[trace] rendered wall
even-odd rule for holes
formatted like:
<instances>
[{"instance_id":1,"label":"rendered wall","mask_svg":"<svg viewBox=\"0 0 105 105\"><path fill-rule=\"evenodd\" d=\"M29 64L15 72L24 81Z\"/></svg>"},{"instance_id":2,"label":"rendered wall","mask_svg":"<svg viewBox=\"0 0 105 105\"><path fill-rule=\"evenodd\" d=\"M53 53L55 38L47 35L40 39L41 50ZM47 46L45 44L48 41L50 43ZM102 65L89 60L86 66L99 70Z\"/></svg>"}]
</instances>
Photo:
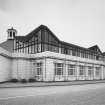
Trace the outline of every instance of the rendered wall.
<instances>
[{"instance_id":1,"label":"rendered wall","mask_svg":"<svg viewBox=\"0 0 105 105\"><path fill-rule=\"evenodd\" d=\"M11 77L11 59L9 59L9 58L2 55L0 55L0 82L8 81Z\"/></svg>"},{"instance_id":2,"label":"rendered wall","mask_svg":"<svg viewBox=\"0 0 105 105\"><path fill-rule=\"evenodd\" d=\"M65 60L61 60L57 59L46 58L45 66L45 70L44 70L46 75L44 81L65 81L80 80L93 80L104 79L105 77L105 70L104 66L97 64L98 65L94 64L91 64L78 62L72 61L66 61L66 58ZM54 73L55 72L54 69L55 71L54 63L62 63L64 64L63 71L64 74L62 75L55 76ZM68 67L67 69L68 65L68 64L72 64L76 65L76 75L72 76L71 74L69 77L68 72ZM83 75L79 75L79 67L80 65L85 66L85 74ZM92 66L93 68L93 74L92 76L88 75L88 66ZM101 68L100 75L98 76L96 76L96 69L94 68L99 67Z\"/></svg>"},{"instance_id":3,"label":"rendered wall","mask_svg":"<svg viewBox=\"0 0 105 105\"><path fill-rule=\"evenodd\" d=\"M35 73L36 69L34 63L38 63L41 62L42 64L42 68L43 74L38 79L38 81L62 81L79 80L87 80L100 79L104 79L105 77L105 66L103 62L99 61L88 60L86 59L74 57L63 55L65 54L60 54L49 52L49 51L37 54L23 54L15 53L11 55L11 54L4 50L0 48L0 82L8 81L9 79L16 78L20 80L22 79L37 78L35 77L36 75ZM86 67L90 65L91 66L96 67L101 66L102 72L101 71L102 76L100 77L96 77L94 74L94 77L90 77L89 78L87 68L86 71L86 75L84 76L79 76L79 65L85 65ZM54 63L63 63L64 65L64 75L62 76L55 76L54 74L55 66L54 68ZM75 76L68 76L68 71L67 64L73 64L77 65L76 67L76 71L77 75Z\"/></svg>"},{"instance_id":4,"label":"rendered wall","mask_svg":"<svg viewBox=\"0 0 105 105\"><path fill-rule=\"evenodd\" d=\"M20 80L21 79L28 79L32 77L32 69L31 60L23 59L14 59L12 62L12 78L16 78Z\"/></svg>"},{"instance_id":5,"label":"rendered wall","mask_svg":"<svg viewBox=\"0 0 105 105\"><path fill-rule=\"evenodd\" d=\"M0 82L4 82L10 80L11 76L11 68L12 64L11 63L12 59L10 58L11 54L12 53L10 53L1 47L0 48Z\"/></svg>"},{"instance_id":6,"label":"rendered wall","mask_svg":"<svg viewBox=\"0 0 105 105\"><path fill-rule=\"evenodd\" d=\"M82 58L69 56L68 55L53 53L48 51L46 52L31 55L23 54L18 54L20 53L14 54L13 58L14 57L17 57L13 59L13 64L12 62L13 67L12 72L13 78L22 79L28 79L32 77L37 79L39 81L63 81L80 80L87 80L100 79L104 79L105 77L105 68L102 61L89 60L89 59ZM64 65L64 75L59 76L55 76L54 74L55 66L54 68L54 63L63 63ZM94 72L93 76L88 76L88 66L91 66L95 68L96 67L101 67L101 76L96 76L95 74L95 70L94 68ZM43 73L42 76L41 76L37 78L35 72L36 70L34 63L39 63L37 62L42 62L42 69ZM68 69L67 65L69 64L73 64L76 65L76 76L68 76ZM85 75L80 76L79 73L79 65L82 65L86 67L85 69L86 71Z\"/></svg>"}]
</instances>

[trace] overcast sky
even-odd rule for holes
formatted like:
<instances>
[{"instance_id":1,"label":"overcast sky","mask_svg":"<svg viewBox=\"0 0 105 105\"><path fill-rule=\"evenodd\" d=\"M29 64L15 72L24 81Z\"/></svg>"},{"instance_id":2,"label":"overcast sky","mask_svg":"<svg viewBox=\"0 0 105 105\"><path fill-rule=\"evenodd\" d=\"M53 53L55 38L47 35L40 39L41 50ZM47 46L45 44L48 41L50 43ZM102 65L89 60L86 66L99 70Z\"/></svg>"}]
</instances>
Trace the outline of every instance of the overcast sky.
<instances>
[{"instance_id":1,"label":"overcast sky","mask_svg":"<svg viewBox=\"0 0 105 105\"><path fill-rule=\"evenodd\" d=\"M0 0L0 42L2 42L6 40L7 39L7 35L6 30L11 27L13 26L18 31L18 35L25 35L30 32L37 27L42 24L48 26L52 31L60 40L74 44L84 47L90 47L97 44L100 47L101 51L105 51L105 0Z\"/></svg>"}]
</instances>

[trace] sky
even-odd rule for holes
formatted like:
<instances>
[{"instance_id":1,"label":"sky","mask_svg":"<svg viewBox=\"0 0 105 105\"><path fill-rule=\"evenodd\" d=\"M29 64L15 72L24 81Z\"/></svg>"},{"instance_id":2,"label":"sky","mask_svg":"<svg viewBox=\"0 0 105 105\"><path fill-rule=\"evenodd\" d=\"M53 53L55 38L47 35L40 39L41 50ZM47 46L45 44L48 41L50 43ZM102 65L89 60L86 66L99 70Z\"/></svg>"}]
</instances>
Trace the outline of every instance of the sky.
<instances>
[{"instance_id":1,"label":"sky","mask_svg":"<svg viewBox=\"0 0 105 105\"><path fill-rule=\"evenodd\" d=\"M104 52L105 50L105 0L0 0L0 43L6 40L7 40L7 29L13 27L18 31L18 34L16 35L25 35L29 33L36 28L42 24L47 26L60 40L77 45L87 48L96 45L98 45L102 52Z\"/></svg>"}]
</instances>

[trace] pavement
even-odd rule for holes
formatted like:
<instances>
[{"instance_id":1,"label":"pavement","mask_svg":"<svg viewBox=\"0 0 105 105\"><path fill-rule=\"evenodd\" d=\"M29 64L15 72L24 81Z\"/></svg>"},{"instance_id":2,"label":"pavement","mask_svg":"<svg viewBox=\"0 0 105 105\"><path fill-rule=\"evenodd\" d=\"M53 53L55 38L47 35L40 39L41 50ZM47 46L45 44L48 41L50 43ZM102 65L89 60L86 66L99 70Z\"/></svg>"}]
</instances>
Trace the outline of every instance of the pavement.
<instances>
[{"instance_id":1,"label":"pavement","mask_svg":"<svg viewBox=\"0 0 105 105\"><path fill-rule=\"evenodd\" d=\"M33 88L35 87L12 88L1 88L0 91L0 105L105 105L105 83L98 83L96 84L88 84L82 85L62 86L39 87Z\"/></svg>"},{"instance_id":2,"label":"pavement","mask_svg":"<svg viewBox=\"0 0 105 105\"><path fill-rule=\"evenodd\" d=\"M15 88L28 87L41 87L54 86L64 86L77 85L91 84L104 83L105 83L105 80L84 80L80 81L70 81L66 82L68 81L63 82L65 81L60 82L62 81L58 82L36 82L28 83L30 82L24 83L19 83L21 82L14 83L8 82L4 83L0 83L0 88Z\"/></svg>"}]
</instances>

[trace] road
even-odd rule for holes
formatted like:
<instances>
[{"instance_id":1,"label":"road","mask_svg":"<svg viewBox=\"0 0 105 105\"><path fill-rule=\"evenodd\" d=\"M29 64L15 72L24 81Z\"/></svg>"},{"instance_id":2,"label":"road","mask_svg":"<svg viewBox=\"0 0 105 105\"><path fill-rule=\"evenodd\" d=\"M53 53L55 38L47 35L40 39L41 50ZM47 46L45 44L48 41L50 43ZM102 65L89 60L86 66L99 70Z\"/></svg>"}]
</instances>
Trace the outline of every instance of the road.
<instances>
[{"instance_id":1,"label":"road","mask_svg":"<svg viewBox=\"0 0 105 105\"><path fill-rule=\"evenodd\" d=\"M34 87L16 88L0 88L0 105L105 105L105 85L104 83L100 83L98 84L92 84L82 85L64 86L59 86L41 87Z\"/></svg>"}]
</instances>

